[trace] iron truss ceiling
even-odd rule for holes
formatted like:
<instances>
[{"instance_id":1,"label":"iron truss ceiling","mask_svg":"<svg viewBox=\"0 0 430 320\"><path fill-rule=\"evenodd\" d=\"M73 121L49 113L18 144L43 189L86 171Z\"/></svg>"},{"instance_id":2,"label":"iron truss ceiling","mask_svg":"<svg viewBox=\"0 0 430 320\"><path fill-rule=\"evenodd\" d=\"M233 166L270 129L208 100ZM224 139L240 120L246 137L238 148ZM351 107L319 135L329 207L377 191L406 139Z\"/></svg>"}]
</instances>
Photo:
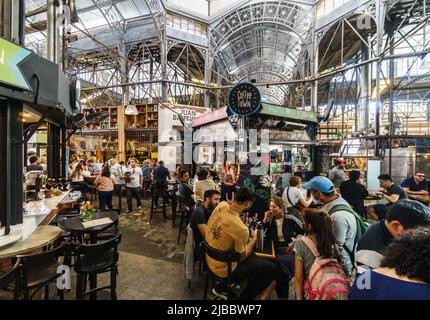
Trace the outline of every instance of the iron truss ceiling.
<instances>
[{"instance_id":1,"label":"iron truss ceiling","mask_svg":"<svg viewBox=\"0 0 430 320\"><path fill-rule=\"evenodd\" d=\"M304 70L304 52L309 53L305 40L308 36L312 20L312 6L294 1L250 1L249 3L230 12L213 23L211 30L211 44L216 49L214 54L217 65L226 66L224 71L232 81L250 80L254 79L258 82L272 82L287 81L291 79L298 73L303 76ZM277 103L285 101L288 89L277 86L268 88L261 88L263 96Z\"/></svg>"}]
</instances>

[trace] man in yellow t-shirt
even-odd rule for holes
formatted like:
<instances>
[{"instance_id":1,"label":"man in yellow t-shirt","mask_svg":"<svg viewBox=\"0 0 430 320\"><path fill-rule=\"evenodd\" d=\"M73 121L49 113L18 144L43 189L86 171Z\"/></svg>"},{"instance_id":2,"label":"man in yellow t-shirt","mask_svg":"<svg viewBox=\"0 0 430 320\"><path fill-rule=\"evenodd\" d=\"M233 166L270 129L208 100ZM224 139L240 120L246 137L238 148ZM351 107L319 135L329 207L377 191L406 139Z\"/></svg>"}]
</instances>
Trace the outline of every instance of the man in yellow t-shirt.
<instances>
[{"instance_id":1,"label":"man in yellow t-shirt","mask_svg":"<svg viewBox=\"0 0 430 320\"><path fill-rule=\"evenodd\" d=\"M261 299L269 299L276 286L277 271L273 262L256 257L253 251L256 241L256 231L249 232L248 228L239 216L250 209L255 198L254 193L245 187L236 191L233 204L222 202L216 207L208 221L205 238L208 245L213 248L222 251L235 251L241 254L240 262L232 264L233 278L236 281L247 279L248 283L247 287L240 296L240 299L250 300L258 297ZM216 274L220 277L227 277L227 264L213 259L206 255L208 267ZM216 289L214 293L221 296L221 295Z\"/></svg>"}]
</instances>

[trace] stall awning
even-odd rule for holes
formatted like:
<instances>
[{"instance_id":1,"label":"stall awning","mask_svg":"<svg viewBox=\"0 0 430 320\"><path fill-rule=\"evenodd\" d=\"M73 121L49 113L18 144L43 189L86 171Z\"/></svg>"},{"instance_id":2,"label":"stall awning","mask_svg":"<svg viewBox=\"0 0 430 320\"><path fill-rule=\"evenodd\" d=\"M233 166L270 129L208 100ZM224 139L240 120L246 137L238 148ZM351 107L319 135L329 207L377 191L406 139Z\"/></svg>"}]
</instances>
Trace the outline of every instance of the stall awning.
<instances>
[{"instance_id":1,"label":"stall awning","mask_svg":"<svg viewBox=\"0 0 430 320\"><path fill-rule=\"evenodd\" d=\"M262 103L262 107L260 113L261 114L269 115L277 117L290 119L295 120L299 120L309 122L318 123L318 113L314 112L301 110L285 107L270 104L266 103Z\"/></svg>"},{"instance_id":2,"label":"stall awning","mask_svg":"<svg viewBox=\"0 0 430 320\"><path fill-rule=\"evenodd\" d=\"M228 120L220 121L206 125L196 130L193 134L193 143L207 143L216 142L233 141L237 141L238 137L235 131Z\"/></svg>"},{"instance_id":3,"label":"stall awning","mask_svg":"<svg viewBox=\"0 0 430 320\"><path fill-rule=\"evenodd\" d=\"M225 119L228 117L227 111L227 107L223 107L223 108L218 109L200 116L192 120L192 126L194 127L201 126L205 124L212 123L220 120Z\"/></svg>"}]
</instances>

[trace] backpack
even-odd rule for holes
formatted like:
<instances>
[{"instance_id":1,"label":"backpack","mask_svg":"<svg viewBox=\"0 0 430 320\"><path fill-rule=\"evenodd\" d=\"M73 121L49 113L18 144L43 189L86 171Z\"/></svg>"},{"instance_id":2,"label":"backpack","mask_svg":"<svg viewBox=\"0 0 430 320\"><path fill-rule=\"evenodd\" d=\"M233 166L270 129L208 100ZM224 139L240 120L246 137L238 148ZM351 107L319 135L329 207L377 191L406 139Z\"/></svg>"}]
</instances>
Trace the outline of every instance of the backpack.
<instances>
[{"instance_id":1,"label":"backpack","mask_svg":"<svg viewBox=\"0 0 430 320\"><path fill-rule=\"evenodd\" d=\"M357 244L369 228L370 224L368 223L349 206L345 204L338 204L340 205L336 205L328 212L329 216L335 212L340 211L346 211L352 213L356 221L357 226L357 230L356 235L354 239L354 244L352 252L344 243L343 248L346 251L350 257L352 263L354 266L355 260L354 251L355 251Z\"/></svg>"},{"instance_id":2,"label":"backpack","mask_svg":"<svg viewBox=\"0 0 430 320\"><path fill-rule=\"evenodd\" d=\"M342 267L336 259L332 258L324 258L320 256L315 244L309 237L304 236L300 238L309 249L315 257L315 260L312 266L308 277L304 285L304 291L307 300L348 300L348 297L351 285L351 281L345 274Z\"/></svg>"}]
</instances>

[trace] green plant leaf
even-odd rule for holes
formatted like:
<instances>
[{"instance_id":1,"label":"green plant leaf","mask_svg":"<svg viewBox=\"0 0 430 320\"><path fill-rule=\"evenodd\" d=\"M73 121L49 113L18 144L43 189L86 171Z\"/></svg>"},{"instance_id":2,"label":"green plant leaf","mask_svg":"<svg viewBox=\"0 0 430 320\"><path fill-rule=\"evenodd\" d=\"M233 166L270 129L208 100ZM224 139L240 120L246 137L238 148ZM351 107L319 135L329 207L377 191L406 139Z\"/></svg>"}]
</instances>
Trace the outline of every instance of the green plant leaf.
<instances>
[{"instance_id":1,"label":"green plant leaf","mask_svg":"<svg viewBox=\"0 0 430 320\"><path fill-rule=\"evenodd\" d=\"M257 189L255 192L258 197L264 200L268 200L269 198L270 193L269 192L267 189Z\"/></svg>"}]
</instances>

